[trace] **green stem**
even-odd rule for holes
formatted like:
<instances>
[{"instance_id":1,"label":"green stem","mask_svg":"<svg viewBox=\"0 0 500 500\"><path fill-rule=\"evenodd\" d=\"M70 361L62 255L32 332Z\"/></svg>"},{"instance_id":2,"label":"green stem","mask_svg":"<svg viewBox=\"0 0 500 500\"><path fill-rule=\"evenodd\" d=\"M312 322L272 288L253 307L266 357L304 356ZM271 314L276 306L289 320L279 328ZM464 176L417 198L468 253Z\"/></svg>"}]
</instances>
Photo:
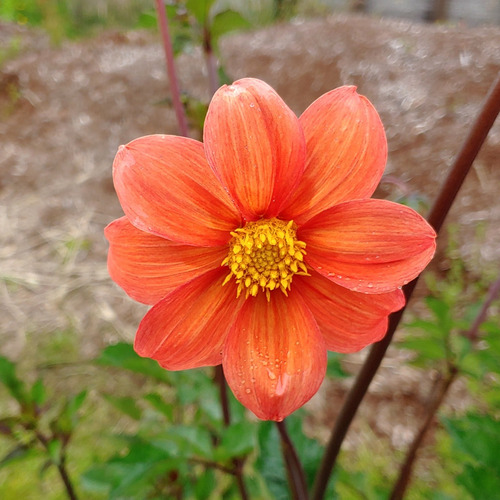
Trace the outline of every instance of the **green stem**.
<instances>
[{"instance_id":1,"label":"green stem","mask_svg":"<svg viewBox=\"0 0 500 500\"><path fill-rule=\"evenodd\" d=\"M374 344L354 383L338 416L316 477L312 496L312 500L322 500L326 491L327 484L345 436L361 402L365 395L371 382L377 371L385 354L406 307L391 315L387 335L379 342ZM500 72L488 93L481 110L470 132L456 158L449 174L433 206L428 218L429 223L439 232L461 186L489 132L500 110ZM407 304L417 283L418 277L403 288Z\"/></svg>"},{"instance_id":2,"label":"green stem","mask_svg":"<svg viewBox=\"0 0 500 500\"><path fill-rule=\"evenodd\" d=\"M174 58L172 45L165 8L163 0L156 0L156 6L160 31L161 31L163 46L165 54L167 72L170 84L170 90L173 104L179 128L179 132L182 136L189 137L187 121L179 90L178 79L174 61Z\"/></svg>"},{"instance_id":3,"label":"green stem","mask_svg":"<svg viewBox=\"0 0 500 500\"><path fill-rule=\"evenodd\" d=\"M290 438L284 421L280 422L276 422L277 427L280 435L284 460L285 460L289 483L292 494L292 498L295 500L307 500L308 498L307 486L304 472L293 443Z\"/></svg>"}]
</instances>

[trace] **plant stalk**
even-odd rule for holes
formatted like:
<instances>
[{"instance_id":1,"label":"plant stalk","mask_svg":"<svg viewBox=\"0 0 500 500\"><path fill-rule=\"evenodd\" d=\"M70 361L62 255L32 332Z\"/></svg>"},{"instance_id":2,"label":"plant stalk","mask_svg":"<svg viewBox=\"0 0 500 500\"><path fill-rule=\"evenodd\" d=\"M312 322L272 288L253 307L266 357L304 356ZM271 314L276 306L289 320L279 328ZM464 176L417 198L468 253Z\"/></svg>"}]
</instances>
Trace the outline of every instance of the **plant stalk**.
<instances>
[{"instance_id":1,"label":"plant stalk","mask_svg":"<svg viewBox=\"0 0 500 500\"><path fill-rule=\"evenodd\" d=\"M431 402L424 422L414 439L408 451L403 465L402 465L398 479L394 486L389 500L402 500L410 482L413 466L419 449L423 441L435 418L437 411L443 403L446 396L452 384L458 375L458 371L455 366L451 366L445 379L441 381Z\"/></svg>"},{"instance_id":2,"label":"plant stalk","mask_svg":"<svg viewBox=\"0 0 500 500\"><path fill-rule=\"evenodd\" d=\"M221 364L215 367L215 372L214 381L218 386L223 418L224 426L229 426L231 422L230 410L227 389L227 385ZM243 469L244 461L239 458L235 458L232 460L233 468L233 475L235 476L240 494L242 500L250 500L245 484L243 474Z\"/></svg>"},{"instance_id":3,"label":"plant stalk","mask_svg":"<svg viewBox=\"0 0 500 500\"><path fill-rule=\"evenodd\" d=\"M326 491L327 484L341 447L342 443L359 406L367 391L369 386L375 375L388 348L405 309L405 307L389 317L389 325L387 334L381 341L373 345L352 387L338 416L316 477L313 489L312 500L322 500ZM484 101L482 108L471 129L451 168L450 172L432 208L428 218L429 223L439 232L462 184L500 111L500 72ZM415 288L418 277L403 288L407 304Z\"/></svg>"},{"instance_id":4,"label":"plant stalk","mask_svg":"<svg viewBox=\"0 0 500 500\"><path fill-rule=\"evenodd\" d=\"M290 438L284 421L280 422L276 422L277 427L280 435L283 455L285 461L288 477L288 478L293 500L308 500L307 486L304 472L293 443Z\"/></svg>"},{"instance_id":5,"label":"plant stalk","mask_svg":"<svg viewBox=\"0 0 500 500\"><path fill-rule=\"evenodd\" d=\"M166 62L166 66L170 87L170 91L179 129L180 135L187 137L189 136L186 114L183 106L179 89L177 72L175 66L172 44L165 8L163 0L156 0L156 7L157 11L159 28L161 33Z\"/></svg>"},{"instance_id":6,"label":"plant stalk","mask_svg":"<svg viewBox=\"0 0 500 500\"><path fill-rule=\"evenodd\" d=\"M220 85L219 78L217 70L217 61L214 54L213 49L210 30L206 25L203 30L203 50L207 69L210 95L213 96L218 89Z\"/></svg>"},{"instance_id":7,"label":"plant stalk","mask_svg":"<svg viewBox=\"0 0 500 500\"><path fill-rule=\"evenodd\" d=\"M479 328L485 320L490 306L500 293L500 276L490 287L486 298L480 310L471 327L465 334L468 339L472 341L477 341L479 338Z\"/></svg>"}]
</instances>

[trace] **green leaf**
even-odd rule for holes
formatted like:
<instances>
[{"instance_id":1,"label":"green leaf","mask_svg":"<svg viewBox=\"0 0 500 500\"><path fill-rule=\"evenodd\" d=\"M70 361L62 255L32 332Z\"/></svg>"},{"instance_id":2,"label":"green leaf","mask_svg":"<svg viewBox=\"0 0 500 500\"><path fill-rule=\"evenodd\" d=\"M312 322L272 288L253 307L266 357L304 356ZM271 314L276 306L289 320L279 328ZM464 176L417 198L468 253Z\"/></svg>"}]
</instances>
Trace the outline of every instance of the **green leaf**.
<instances>
[{"instance_id":1,"label":"green leaf","mask_svg":"<svg viewBox=\"0 0 500 500\"><path fill-rule=\"evenodd\" d=\"M55 466L59 465L61 461L62 443L59 439L54 439L48 442L47 449L51 461Z\"/></svg>"},{"instance_id":2,"label":"green leaf","mask_svg":"<svg viewBox=\"0 0 500 500\"><path fill-rule=\"evenodd\" d=\"M137 436L129 436L126 440L130 446L127 454L114 456L104 464L96 465L87 470L81 477L82 487L91 492L107 494L107 498L115 500L138 498L149 498L149 493L153 490L156 479L179 466L179 458L173 458L170 452L156 445L156 438L154 442Z\"/></svg>"},{"instance_id":3,"label":"green leaf","mask_svg":"<svg viewBox=\"0 0 500 500\"><path fill-rule=\"evenodd\" d=\"M167 420L171 422L173 419L173 404L165 402L164 398L157 393L150 393L146 395L145 394L144 399L150 403L153 407L167 418Z\"/></svg>"},{"instance_id":4,"label":"green leaf","mask_svg":"<svg viewBox=\"0 0 500 500\"><path fill-rule=\"evenodd\" d=\"M42 379L38 379L33 385L31 389L31 399L35 404L39 406L43 404L46 400L46 392L43 381Z\"/></svg>"},{"instance_id":5,"label":"green leaf","mask_svg":"<svg viewBox=\"0 0 500 500\"><path fill-rule=\"evenodd\" d=\"M104 398L111 404L116 408L133 419L137 420L141 420L142 413L141 409L137 406L136 399L128 396L121 397L108 394L103 394Z\"/></svg>"},{"instance_id":6,"label":"green leaf","mask_svg":"<svg viewBox=\"0 0 500 500\"><path fill-rule=\"evenodd\" d=\"M5 357L0 356L0 380L6 387L14 398L22 405L23 405L29 402L29 398L26 392L24 384L16 375L16 365Z\"/></svg>"},{"instance_id":7,"label":"green leaf","mask_svg":"<svg viewBox=\"0 0 500 500\"><path fill-rule=\"evenodd\" d=\"M343 370L341 363L341 359L342 361L344 355L330 351L328 351L328 358L327 371L326 373L328 377L335 378L345 378L351 376Z\"/></svg>"},{"instance_id":8,"label":"green leaf","mask_svg":"<svg viewBox=\"0 0 500 500\"><path fill-rule=\"evenodd\" d=\"M0 460L0 468L1 468L14 462L20 461L31 458L40 454L40 452L35 448L22 444L20 444L11 450L4 456Z\"/></svg>"},{"instance_id":9,"label":"green leaf","mask_svg":"<svg viewBox=\"0 0 500 500\"><path fill-rule=\"evenodd\" d=\"M273 422L266 421L260 423L258 431L258 441L259 451L257 459L255 463L255 467L262 477L266 485L274 500L289 500L290 496L287 480L287 475L282 455L279 434L275 425Z\"/></svg>"},{"instance_id":10,"label":"green leaf","mask_svg":"<svg viewBox=\"0 0 500 500\"><path fill-rule=\"evenodd\" d=\"M213 47L217 47L218 39L222 36L233 31L248 29L252 26L240 13L232 9L228 9L219 13L214 17L210 29Z\"/></svg>"},{"instance_id":11,"label":"green leaf","mask_svg":"<svg viewBox=\"0 0 500 500\"><path fill-rule=\"evenodd\" d=\"M207 469L197 480L194 489L194 493L197 500L206 500L209 492L215 491L217 484L216 478L213 470Z\"/></svg>"},{"instance_id":12,"label":"green leaf","mask_svg":"<svg viewBox=\"0 0 500 500\"><path fill-rule=\"evenodd\" d=\"M463 471L456 479L458 484L462 485L471 495L476 500L500 500L500 476L498 475L498 471L493 471L490 469L479 466L474 466L470 464L466 464Z\"/></svg>"},{"instance_id":13,"label":"green leaf","mask_svg":"<svg viewBox=\"0 0 500 500\"><path fill-rule=\"evenodd\" d=\"M444 423L452 439L454 445L461 451L469 456L471 460L478 464L496 471L500 478L500 462L498 459L498 451L500 448L500 421L495 419L489 415L469 414L464 417L459 419L444 419Z\"/></svg>"},{"instance_id":14,"label":"green leaf","mask_svg":"<svg viewBox=\"0 0 500 500\"><path fill-rule=\"evenodd\" d=\"M144 375L163 382L170 382L170 373L166 370L160 367L156 361L148 358L143 358L136 354L131 344L125 343L119 343L106 348L101 352L100 356L96 361L98 364L120 368Z\"/></svg>"},{"instance_id":15,"label":"green leaf","mask_svg":"<svg viewBox=\"0 0 500 500\"><path fill-rule=\"evenodd\" d=\"M52 427L55 432L66 437L71 435L79 420L77 413L83 403L88 392L84 390L72 397L67 397L59 412L52 422Z\"/></svg>"},{"instance_id":16,"label":"green leaf","mask_svg":"<svg viewBox=\"0 0 500 500\"><path fill-rule=\"evenodd\" d=\"M303 421L300 416L302 412L297 412L286 418L287 429L296 449L297 453L301 460L309 487L311 488L318 468L323 455L323 447L315 440L305 435L303 431Z\"/></svg>"},{"instance_id":17,"label":"green leaf","mask_svg":"<svg viewBox=\"0 0 500 500\"><path fill-rule=\"evenodd\" d=\"M453 320L451 314L450 307L447 303L440 299L432 296L428 296L425 300L427 306L434 314L439 324L443 330L450 330L453 324Z\"/></svg>"},{"instance_id":18,"label":"green leaf","mask_svg":"<svg viewBox=\"0 0 500 500\"><path fill-rule=\"evenodd\" d=\"M226 460L235 457L242 457L252 452L255 448L257 444L256 433L258 426L247 421L241 421L223 429L221 442L216 450L215 455L215 460Z\"/></svg>"},{"instance_id":19,"label":"green leaf","mask_svg":"<svg viewBox=\"0 0 500 500\"><path fill-rule=\"evenodd\" d=\"M172 444L176 445L179 456L188 457L198 456L207 459L213 459L213 450L212 437L207 429L203 427L189 426L184 426L180 425L170 427L166 433L162 435L158 435L157 445L167 450L172 450Z\"/></svg>"},{"instance_id":20,"label":"green leaf","mask_svg":"<svg viewBox=\"0 0 500 500\"><path fill-rule=\"evenodd\" d=\"M186 6L187 10L192 14L200 25L203 26L207 23L210 9L214 3L215 0L186 0Z\"/></svg>"},{"instance_id":21,"label":"green leaf","mask_svg":"<svg viewBox=\"0 0 500 500\"><path fill-rule=\"evenodd\" d=\"M446 351L442 342L436 342L431 339L423 337L414 337L405 339L400 343L398 345L403 348L415 351L418 357L411 363L421 366L426 364L430 361L442 360L446 360Z\"/></svg>"}]
</instances>

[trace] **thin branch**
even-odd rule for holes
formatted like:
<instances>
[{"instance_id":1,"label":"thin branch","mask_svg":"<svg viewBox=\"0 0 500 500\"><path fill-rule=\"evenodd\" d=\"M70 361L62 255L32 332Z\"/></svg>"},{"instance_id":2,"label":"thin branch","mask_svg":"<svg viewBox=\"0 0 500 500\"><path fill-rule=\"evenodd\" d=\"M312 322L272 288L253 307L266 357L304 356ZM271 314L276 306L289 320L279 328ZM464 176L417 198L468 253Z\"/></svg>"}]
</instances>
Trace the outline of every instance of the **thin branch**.
<instances>
[{"instance_id":1,"label":"thin branch","mask_svg":"<svg viewBox=\"0 0 500 500\"><path fill-rule=\"evenodd\" d=\"M479 313L470 328L465 334L468 339L472 341L477 341L479 337L479 328L486 318L489 308L500 292L500 277L489 287L488 294L483 304Z\"/></svg>"},{"instance_id":2,"label":"thin branch","mask_svg":"<svg viewBox=\"0 0 500 500\"><path fill-rule=\"evenodd\" d=\"M213 51L210 29L206 25L203 30L203 48L207 70L208 75L210 95L213 95L218 89L220 85L219 78L217 70L217 61Z\"/></svg>"},{"instance_id":3,"label":"thin branch","mask_svg":"<svg viewBox=\"0 0 500 500\"><path fill-rule=\"evenodd\" d=\"M277 427L280 434L283 454L285 460L291 492L294 500L307 500L308 498L307 486L304 472L293 443L290 438L284 421L280 422L276 422Z\"/></svg>"},{"instance_id":4,"label":"thin branch","mask_svg":"<svg viewBox=\"0 0 500 500\"><path fill-rule=\"evenodd\" d=\"M183 136L188 137L189 135L187 121L184 108L182 103L179 89L178 80L175 64L171 38L169 30L165 7L163 0L156 0L156 6L158 18L158 22L162 37L163 46L165 54L167 72L169 80L172 100L179 128L179 133Z\"/></svg>"},{"instance_id":5,"label":"thin branch","mask_svg":"<svg viewBox=\"0 0 500 500\"><path fill-rule=\"evenodd\" d=\"M59 474L63 482L67 495L70 500L78 500L75 490L66 468L66 455L63 449L59 458L59 464L56 464ZM43 434L39 431L35 429L35 435L40 442L48 452L50 440Z\"/></svg>"},{"instance_id":6,"label":"thin branch","mask_svg":"<svg viewBox=\"0 0 500 500\"><path fill-rule=\"evenodd\" d=\"M435 418L436 413L442 404L452 384L456 378L458 371L456 367L452 366L449 371L447 377L441 382L436 390L436 394L434 394L424 422L419 431L412 442L400 471L398 479L391 493L390 500L402 500L410 482L413 466L418 451L423 441Z\"/></svg>"},{"instance_id":7,"label":"thin branch","mask_svg":"<svg viewBox=\"0 0 500 500\"><path fill-rule=\"evenodd\" d=\"M227 389L227 385L221 364L215 367L214 382L218 385L224 425L229 426L231 422L230 410ZM242 500L249 500L249 497L244 480L243 471L244 460L237 458L232 459L233 467L233 473L235 477Z\"/></svg>"},{"instance_id":8,"label":"thin branch","mask_svg":"<svg viewBox=\"0 0 500 500\"><path fill-rule=\"evenodd\" d=\"M375 375L388 348L406 307L390 316L388 331L384 339L373 345L368 356L355 381L338 416L319 469L313 489L312 500L322 500L326 491L327 484L342 443L360 404L366 393L371 382ZM438 233L472 164L487 136L500 110L500 72L488 93L479 115L474 123L470 132L456 158L449 174L439 194L429 215L428 220ZM418 279L418 277L403 288L407 303L412 294Z\"/></svg>"}]
</instances>

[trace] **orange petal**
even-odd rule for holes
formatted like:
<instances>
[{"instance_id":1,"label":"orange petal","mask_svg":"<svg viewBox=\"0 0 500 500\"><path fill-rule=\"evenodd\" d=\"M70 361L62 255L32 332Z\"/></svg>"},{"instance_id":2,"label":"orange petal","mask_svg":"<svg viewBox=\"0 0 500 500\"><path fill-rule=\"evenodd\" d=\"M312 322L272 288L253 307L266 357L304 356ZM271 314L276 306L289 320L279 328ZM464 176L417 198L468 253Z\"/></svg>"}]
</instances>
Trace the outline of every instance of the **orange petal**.
<instances>
[{"instance_id":1,"label":"orange petal","mask_svg":"<svg viewBox=\"0 0 500 500\"><path fill-rule=\"evenodd\" d=\"M434 230L418 213L408 207L384 200L369 199L343 203L323 212L312 219L299 229L297 237L306 243L307 256L306 263L324 276L336 283L352 290L367 293L379 293L391 291L414 279L423 270L433 257L436 247Z\"/></svg>"},{"instance_id":2,"label":"orange petal","mask_svg":"<svg viewBox=\"0 0 500 500\"><path fill-rule=\"evenodd\" d=\"M123 209L131 223L139 229L181 243L199 246L214 246L226 244L230 238L229 232L240 225L240 218L235 207L209 167L204 155L203 146L200 142L182 137L159 135L152 135L137 139L120 148L113 163L113 176L115 188Z\"/></svg>"},{"instance_id":3,"label":"orange petal","mask_svg":"<svg viewBox=\"0 0 500 500\"><path fill-rule=\"evenodd\" d=\"M109 224L105 229L105 235L110 244L108 256L108 268L111 278L126 291L129 296L140 302L148 304L154 304L176 288L201 275L208 271L219 267L227 252L226 247L198 247L178 244L157 236L141 231L133 226L125 216Z\"/></svg>"},{"instance_id":4,"label":"orange petal","mask_svg":"<svg viewBox=\"0 0 500 500\"><path fill-rule=\"evenodd\" d=\"M224 348L223 359L224 372L230 387L238 400L258 417L262 419L280 421L307 402L317 391L325 375L326 367L326 351L324 341L313 317L300 295L292 290L288 298L280 292L274 292L269 303L263 294L247 299L234 325L229 334Z\"/></svg>"},{"instance_id":5,"label":"orange petal","mask_svg":"<svg viewBox=\"0 0 500 500\"><path fill-rule=\"evenodd\" d=\"M388 315L402 308L405 302L404 295L401 290L378 294L366 294L354 292L336 284L311 270L311 276L306 277L296 276L293 285L303 297L308 307L312 312L325 339L327 350L344 353L356 352L368 345L381 340L387 331Z\"/></svg>"},{"instance_id":6,"label":"orange petal","mask_svg":"<svg viewBox=\"0 0 500 500\"><path fill-rule=\"evenodd\" d=\"M205 366L213 366L221 363L223 346L228 332L240 308L243 299L236 299L236 287L233 280L223 287L222 283L227 270L219 269L205 274L178 288L150 309L140 324L136 335L134 347L139 356L154 358L163 367L170 370L179 370Z\"/></svg>"},{"instance_id":7,"label":"orange petal","mask_svg":"<svg viewBox=\"0 0 500 500\"><path fill-rule=\"evenodd\" d=\"M300 117L300 123L305 133L307 153L306 166L301 182L281 216L286 219L293 219L298 225L302 224L318 213L341 202L356 199L369 198L375 190L383 173L387 157L387 144L384 129L378 114L371 103L363 96L358 95L355 87L346 85L325 94L312 103Z\"/></svg>"},{"instance_id":8,"label":"orange petal","mask_svg":"<svg viewBox=\"0 0 500 500\"><path fill-rule=\"evenodd\" d=\"M286 200L297 185L302 175L305 161L305 143L303 133L297 118L273 89L265 83L257 79L245 78L230 85L221 87L214 96L209 107L204 130L204 142L207 158L217 176L226 188L246 220L255 220L262 217L269 218L276 216Z\"/></svg>"}]
</instances>

